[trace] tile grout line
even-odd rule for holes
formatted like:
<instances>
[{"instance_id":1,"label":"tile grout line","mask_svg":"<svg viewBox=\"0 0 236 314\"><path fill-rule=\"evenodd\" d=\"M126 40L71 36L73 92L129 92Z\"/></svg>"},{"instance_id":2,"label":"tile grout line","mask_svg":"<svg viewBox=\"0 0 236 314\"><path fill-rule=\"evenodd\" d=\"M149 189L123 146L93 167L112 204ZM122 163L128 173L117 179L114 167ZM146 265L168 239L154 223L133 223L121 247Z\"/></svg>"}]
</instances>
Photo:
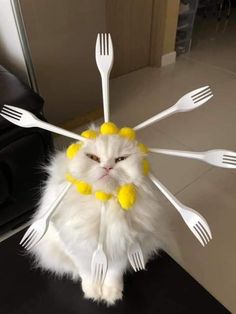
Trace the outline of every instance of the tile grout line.
<instances>
[{"instance_id":1,"label":"tile grout line","mask_svg":"<svg viewBox=\"0 0 236 314\"><path fill-rule=\"evenodd\" d=\"M158 132L162 133L163 135L168 137L172 140L176 142L176 143L182 145L180 146L184 146L184 148L188 149L192 149L190 150L194 151L196 150L192 147L188 145L187 145L181 141L177 138L167 131L162 129L163 128L157 127L158 128Z\"/></svg>"},{"instance_id":2,"label":"tile grout line","mask_svg":"<svg viewBox=\"0 0 236 314\"><path fill-rule=\"evenodd\" d=\"M211 166L204 171L202 172L204 173L200 173L202 174L198 176L192 181L186 185L178 191L174 193L175 196L182 192L192 184L199 180L199 179L214 168L215 167Z\"/></svg>"},{"instance_id":3,"label":"tile grout line","mask_svg":"<svg viewBox=\"0 0 236 314\"><path fill-rule=\"evenodd\" d=\"M236 72L231 71L224 68L218 67L220 66L213 65L209 63L201 61L198 60L192 57L185 56L181 57L186 60L188 60L204 65L206 65L217 70L224 72L228 74L230 74L236 76Z\"/></svg>"}]
</instances>

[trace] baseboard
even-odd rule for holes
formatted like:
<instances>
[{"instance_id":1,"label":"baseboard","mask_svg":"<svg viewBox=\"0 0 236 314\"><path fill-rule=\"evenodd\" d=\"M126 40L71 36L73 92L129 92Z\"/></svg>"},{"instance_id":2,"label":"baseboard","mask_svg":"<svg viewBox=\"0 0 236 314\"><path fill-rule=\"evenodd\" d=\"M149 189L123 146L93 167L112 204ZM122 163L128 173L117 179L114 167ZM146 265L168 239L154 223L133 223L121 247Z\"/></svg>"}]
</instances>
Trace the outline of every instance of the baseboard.
<instances>
[{"instance_id":1,"label":"baseboard","mask_svg":"<svg viewBox=\"0 0 236 314\"><path fill-rule=\"evenodd\" d=\"M176 51L172 51L174 52L171 52L167 54L162 55L161 60L161 66L164 67L162 66L171 65L169 64L175 63L176 59Z\"/></svg>"},{"instance_id":2,"label":"baseboard","mask_svg":"<svg viewBox=\"0 0 236 314\"><path fill-rule=\"evenodd\" d=\"M82 125L87 124L94 121L95 120L101 118L103 115L103 110L101 107L92 111L65 122L60 125L63 128L67 130L72 130Z\"/></svg>"}]
</instances>

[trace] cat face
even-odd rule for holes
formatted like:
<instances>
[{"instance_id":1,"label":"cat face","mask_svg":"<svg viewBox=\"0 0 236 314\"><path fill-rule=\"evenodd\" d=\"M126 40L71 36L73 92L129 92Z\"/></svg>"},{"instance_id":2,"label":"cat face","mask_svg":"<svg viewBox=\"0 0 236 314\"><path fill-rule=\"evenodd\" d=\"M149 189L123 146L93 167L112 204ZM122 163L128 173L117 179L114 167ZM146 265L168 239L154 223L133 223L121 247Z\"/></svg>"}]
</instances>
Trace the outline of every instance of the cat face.
<instances>
[{"instance_id":1,"label":"cat face","mask_svg":"<svg viewBox=\"0 0 236 314\"><path fill-rule=\"evenodd\" d=\"M95 139L86 141L74 159L69 162L69 169L74 176L91 184L97 188L102 188L105 190L112 190L118 186L127 183L138 183L143 175L142 162L144 155L139 148L136 141L129 140L118 135L100 135Z\"/></svg>"}]
</instances>

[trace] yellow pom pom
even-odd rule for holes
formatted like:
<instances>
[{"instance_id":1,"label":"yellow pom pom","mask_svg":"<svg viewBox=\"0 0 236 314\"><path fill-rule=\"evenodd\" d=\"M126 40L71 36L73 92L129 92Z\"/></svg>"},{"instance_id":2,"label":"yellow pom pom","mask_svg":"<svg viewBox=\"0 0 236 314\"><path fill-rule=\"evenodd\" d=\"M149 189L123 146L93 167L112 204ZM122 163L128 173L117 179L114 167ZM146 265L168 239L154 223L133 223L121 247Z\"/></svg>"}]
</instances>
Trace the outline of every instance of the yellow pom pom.
<instances>
[{"instance_id":1,"label":"yellow pom pom","mask_svg":"<svg viewBox=\"0 0 236 314\"><path fill-rule=\"evenodd\" d=\"M142 160L143 174L146 175L148 174L150 170L150 166L148 160L146 159L144 159Z\"/></svg>"},{"instance_id":2,"label":"yellow pom pom","mask_svg":"<svg viewBox=\"0 0 236 314\"><path fill-rule=\"evenodd\" d=\"M126 184L122 186L121 186L118 192L118 200L122 208L126 210L130 209L134 204L136 200L136 193L135 186L132 184Z\"/></svg>"},{"instance_id":3,"label":"yellow pom pom","mask_svg":"<svg viewBox=\"0 0 236 314\"><path fill-rule=\"evenodd\" d=\"M70 173L66 173L65 177L67 178L65 179L71 183L77 182L76 181L76 180Z\"/></svg>"},{"instance_id":4,"label":"yellow pom pom","mask_svg":"<svg viewBox=\"0 0 236 314\"><path fill-rule=\"evenodd\" d=\"M120 129L119 134L120 135L126 137L131 140L134 140L136 138L136 134L134 130L132 128L126 127L124 127Z\"/></svg>"},{"instance_id":5,"label":"yellow pom pom","mask_svg":"<svg viewBox=\"0 0 236 314\"><path fill-rule=\"evenodd\" d=\"M77 181L76 180L75 185L79 193L84 194L90 194L92 193L92 189L91 185L83 181Z\"/></svg>"},{"instance_id":6,"label":"yellow pom pom","mask_svg":"<svg viewBox=\"0 0 236 314\"><path fill-rule=\"evenodd\" d=\"M104 202L109 200L110 199L112 195L102 191L96 191L95 193L95 197L99 200Z\"/></svg>"},{"instance_id":7,"label":"yellow pom pom","mask_svg":"<svg viewBox=\"0 0 236 314\"><path fill-rule=\"evenodd\" d=\"M120 131L119 130L115 124L111 122L105 122L107 123L103 123L100 128L100 133L103 135L109 135L116 134Z\"/></svg>"},{"instance_id":8,"label":"yellow pom pom","mask_svg":"<svg viewBox=\"0 0 236 314\"><path fill-rule=\"evenodd\" d=\"M82 131L81 136L82 136L89 139L94 139L96 138L98 134L97 133L95 130L87 130L83 132Z\"/></svg>"},{"instance_id":9,"label":"yellow pom pom","mask_svg":"<svg viewBox=\"0 0 236 314\"><path fill-rule=\"evenodd\" d=\"M83 143L74 143L72 144L67 148L66 153L67 158L72 159L73 159L82 146Z\"/></svg>"},{"instance_id":10,"label":"yellow pom pom","mask_svg":"<svg viewBox=\"0 0 236 314\"><path fill-rule=\"evenodd\" d=\"M141 152L144 152L142 153L147 154L148 152L148 148L145 144L141 143L139 143L138 146Z\"/></svg>"}]
</instances>

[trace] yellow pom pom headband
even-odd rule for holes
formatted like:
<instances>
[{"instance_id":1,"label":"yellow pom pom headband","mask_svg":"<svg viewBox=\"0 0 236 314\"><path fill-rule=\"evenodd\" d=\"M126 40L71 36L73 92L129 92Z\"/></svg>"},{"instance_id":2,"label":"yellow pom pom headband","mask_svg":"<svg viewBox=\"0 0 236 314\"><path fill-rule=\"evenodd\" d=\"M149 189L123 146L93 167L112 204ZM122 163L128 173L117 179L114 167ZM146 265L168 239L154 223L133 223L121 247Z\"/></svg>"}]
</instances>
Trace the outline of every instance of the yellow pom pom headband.
<instances>
[{"instance_id":1,"label":"yellow pom pom headband","mask_svg":"<svg viewBox=\"0 0 236 314\"><path fill-rule=\"evenodd\" d=\"M85 139L91 140L95 139L100 135L118 135L122 137L126 138L130 140L136 140L136 133L132 128L128 127L124 127L120 129L112 122L104 122L100 127L99 131L96 131L92 129L88 129L88 130L82 132L81 135L85 141ZM82 142L77 142L79 143L74 143L72 144L67 148L66 155L68 159L72 159L76 156L83 144ZM148 148L142 143L138 143L138 146L141 152L146 155L148 152ZM144 173L146 172L145 170Z\"/></svg>"},{"instance_id":2,"label":"yellow pom pom headband","mask_svg":"<svg viewBox=\"0 0 236 314\"><path fill-rule=\"evenodd\" d=\"M131 128L127 127L124 127L120 129L112 122L106 122L102 124L99 131L98 132L94 130L90 129L83 132L82 132L81 136L87 139L95 139L97 136L102 135L120 135L120 136L128 138L130 140L135 140L136 136L136 135L135 131Z\"/></svg>"}]
</instances>

